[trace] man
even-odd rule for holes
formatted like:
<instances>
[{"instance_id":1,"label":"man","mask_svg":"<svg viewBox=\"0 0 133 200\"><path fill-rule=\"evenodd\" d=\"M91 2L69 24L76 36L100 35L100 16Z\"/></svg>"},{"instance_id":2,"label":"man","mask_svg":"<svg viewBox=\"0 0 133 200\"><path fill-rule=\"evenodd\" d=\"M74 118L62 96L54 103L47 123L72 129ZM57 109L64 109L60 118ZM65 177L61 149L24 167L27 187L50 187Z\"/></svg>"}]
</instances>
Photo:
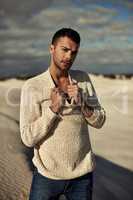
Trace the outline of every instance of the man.
<instances>
[{"instance_id":1,"label":"man","mask_svg":"<svg viewBox=\"0 0 133 200\"><path fill-rule=\"evenodd\" d=\"M78 52L80 44L80 36L75 30L68 28L62 28L54 34L50 47L51 61L50 65L47 71L37 76L26 81L22 89L20 112L20 128L22 141L27 146L34 147L34 153L33 162L35 166L35 170L33 177L30 194L30 200L57 200L61 194L64 194L68 200L92 200L93 175L93 171L95 167L94 154L93 156L89 137L88 124L96 128L101 128L105 120L105 112L98 102L94 88L88 74L82 71L70 70Z\"/></svg>"}]
</instances>

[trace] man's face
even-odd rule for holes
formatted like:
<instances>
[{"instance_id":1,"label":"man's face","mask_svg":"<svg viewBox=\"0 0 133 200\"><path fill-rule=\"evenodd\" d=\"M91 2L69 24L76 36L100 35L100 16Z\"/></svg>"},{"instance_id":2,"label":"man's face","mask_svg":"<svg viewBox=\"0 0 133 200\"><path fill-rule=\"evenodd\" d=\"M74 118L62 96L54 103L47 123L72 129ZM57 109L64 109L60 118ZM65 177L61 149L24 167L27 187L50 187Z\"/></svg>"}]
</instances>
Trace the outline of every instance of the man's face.
<instances>
[{"instance_id":1,"label":"man's face","mask_svg":"<svg viewBox=\"0 0 133 200\"><path fill-rule=\"evenodd\" d=\"M55 66L61 70L69 70L69 69L72 65L75 59L78 52L79 46L79 45L74 42L74 41L67 37L60 37L56 43L55 45L51 45L50 49L51 57Z\"/></svg>"}]
</instances>

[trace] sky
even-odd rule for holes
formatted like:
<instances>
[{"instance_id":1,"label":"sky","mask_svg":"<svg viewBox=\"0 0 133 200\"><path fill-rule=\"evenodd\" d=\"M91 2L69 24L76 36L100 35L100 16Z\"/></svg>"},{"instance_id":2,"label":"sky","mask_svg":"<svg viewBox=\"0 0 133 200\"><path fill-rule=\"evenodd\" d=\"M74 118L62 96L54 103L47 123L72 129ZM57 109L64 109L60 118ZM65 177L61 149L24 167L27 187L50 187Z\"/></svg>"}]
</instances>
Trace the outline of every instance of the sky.
<instances>
[{"instance_id":1,"label":"sky","mask_svg":"<svg viewBox=\"0 0 133 200\"><path fill-rule=\"evenodd\" d=\"M83 69L89 72L106 73L133 73L133 0L57 0L29 0L31 1L23 0L1 0L0 5L0 77L5 76L5 74L17 76L21 74L38 73L48 67L50 59L49 54L49 46L53 35L55 31L63 27L69 27L73 28L79 32L82 39L79 54L74 64L74 68Z\"/></svg>"}]
</instances>

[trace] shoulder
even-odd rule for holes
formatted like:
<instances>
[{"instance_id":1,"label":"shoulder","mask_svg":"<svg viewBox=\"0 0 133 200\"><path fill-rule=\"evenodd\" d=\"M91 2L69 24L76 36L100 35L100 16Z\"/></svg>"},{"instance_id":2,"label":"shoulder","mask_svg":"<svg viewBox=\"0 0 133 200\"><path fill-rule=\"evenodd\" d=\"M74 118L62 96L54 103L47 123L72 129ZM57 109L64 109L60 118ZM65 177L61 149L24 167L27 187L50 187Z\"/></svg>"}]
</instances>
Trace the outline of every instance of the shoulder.
<instances>
[{"instance_id":1,"label":"shoulder","mask_svg":"<svg viewBox=\"0 0 133 200\"><path fill-rule=\"evenodd\" d=\"M25 81L24 86L23 84L22 90L27 89L31 89L31 88L35 90L38 90L42 88L43 86L47 81L46 79L47 75L47 71L44 72L29 79Z\"/></svg>"},{"instance_id":2,"label":"shoulder","mask_svg":"<svg viewBox=\"0 0 133 200\"><path fill-rule=\"evenodd\" d=\"M70 74L72 77L73 78L79 82L88 81L90 81L90 77L88 73L84 71L80 70L70 70Z\"/></svg>"}]
</instances>

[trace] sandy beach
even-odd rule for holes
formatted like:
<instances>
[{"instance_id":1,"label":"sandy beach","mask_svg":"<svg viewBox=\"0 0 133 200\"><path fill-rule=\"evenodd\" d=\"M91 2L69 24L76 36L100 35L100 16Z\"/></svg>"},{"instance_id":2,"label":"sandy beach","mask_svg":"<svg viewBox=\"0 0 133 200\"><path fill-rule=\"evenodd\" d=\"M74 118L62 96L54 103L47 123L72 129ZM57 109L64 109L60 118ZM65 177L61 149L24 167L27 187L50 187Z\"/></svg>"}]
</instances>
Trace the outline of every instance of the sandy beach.
<instances>
[{"instance_id":1,"label":"sandy beach","mask_svg":"<svg viewBox=\"0 0 133 200\"><path fill-rule=\"evenodd\" d=\"M133 79L124 79L126 80L103 78L105 77L91 75L91 78L96 89L99 99L107 114L107 119L103 128L98 130L90 127L90 136L93 150L96 155L97 166L94 175L94 191L93 200L132 200L133 198L132 182L133 178L133 136L132 138L133 130L132 124L133 118ZM9 79L10 80L0 81L0 148L0 199L3 200L27 200L29 192L32 176L32 169L33 169L31 161L32 155L32 149L25 147L21 141L19 129L19 108L21 88L25 80Z\"/></svg>"}]
</instances>

